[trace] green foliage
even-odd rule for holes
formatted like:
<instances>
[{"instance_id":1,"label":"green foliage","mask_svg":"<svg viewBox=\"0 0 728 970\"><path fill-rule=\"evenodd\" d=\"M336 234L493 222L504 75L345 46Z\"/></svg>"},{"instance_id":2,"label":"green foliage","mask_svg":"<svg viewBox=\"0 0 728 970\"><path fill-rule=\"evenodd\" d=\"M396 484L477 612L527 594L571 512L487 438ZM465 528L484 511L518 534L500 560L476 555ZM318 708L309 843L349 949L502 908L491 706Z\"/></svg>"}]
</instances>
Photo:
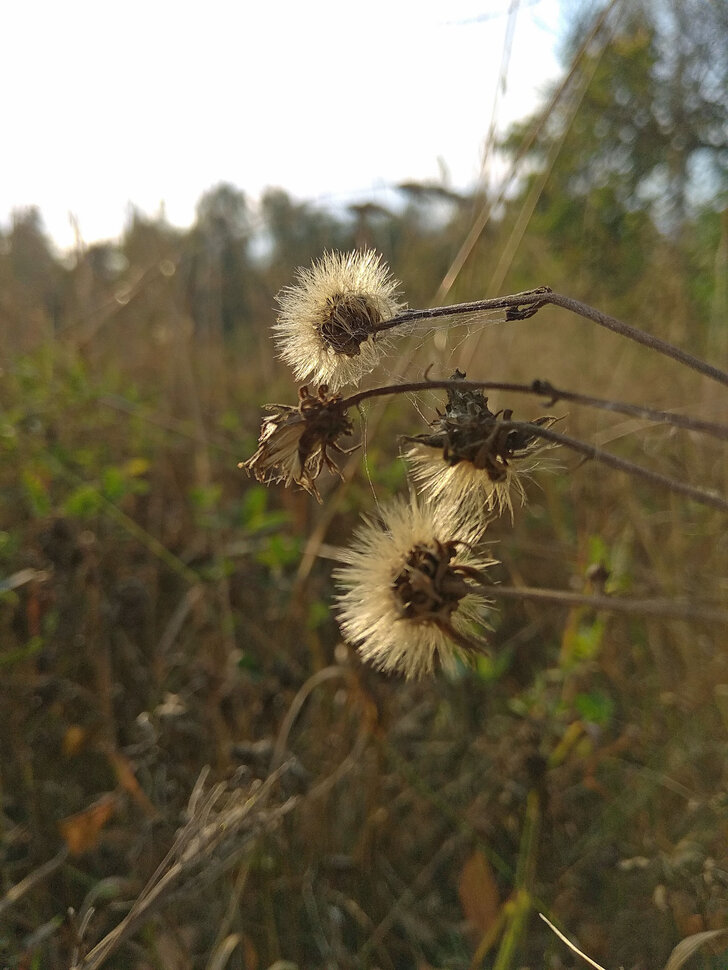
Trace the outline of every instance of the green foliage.
<instances>
[{"instance_id":1,"label":"green foliage","mask_svg":"<svg viewBox=\"0 0 728 970\"><path fill-rule=\"evenodd\" d=\"M615 704L613 698L605 692L597 690L589 693L579 693L574 698L574 708L583 719L601 727L607 727L615 711Z\"/></svg>"},{"instance_id":2,"label":"green foliage","mask_svg":"<svg viewBox=\"0 0 728 970\"><path fill-rule=\"evenodd\" d=\"M602 22L603 4L588 4L574 21L565 46L565 61L572 69L571 81L546 118L535 141L529 140L540 116L514 124L501 145L508 155L517 156L524 150L532 171L516 207L544 170L546 174L530 229L549 238L563 256L563 266L575 266L606 294L618 296L643 280L653 254L664 243L663 234L680 235L703 208L720 209L728 181L728 110L724 95L728 81L728 22L722 5L682 0L632 0L614 7Z\"/></svg>"},{"instance_id":3,"label":"green foliage","mask_svg":"<svg viewBox=\"0 0 728 970\"><path fill-rule=\"evenodd\" d=\"M275 531L289 522L289 515L281 510L268 510L270 491L262 485L255 485L248 488L244 495L240 504L240 525L244 527L246 531L252 534L259 532Z\"/></svg>"}]
</instances>

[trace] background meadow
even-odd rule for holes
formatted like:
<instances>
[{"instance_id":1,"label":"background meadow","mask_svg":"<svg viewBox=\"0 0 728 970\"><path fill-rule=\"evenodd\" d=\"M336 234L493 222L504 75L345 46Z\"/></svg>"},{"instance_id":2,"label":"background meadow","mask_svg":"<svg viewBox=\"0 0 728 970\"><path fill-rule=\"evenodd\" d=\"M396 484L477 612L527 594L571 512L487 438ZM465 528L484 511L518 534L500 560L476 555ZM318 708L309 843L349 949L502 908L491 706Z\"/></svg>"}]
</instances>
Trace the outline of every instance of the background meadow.
<instances>
[{"instance_id":1,"label":"background meadow","mask_svg":"<svg viewBox=\"0 0 728 970\"><path fill-rule=\"evenodd\" d=\"M686 1L614 4L574 23L564 50L564 76L536 115L513 127L498 149L514 177L503 192L457 193L443 184L403 183L392 209L366 202L333 212L271 189L255 207L238 188L223 183L203 196L189 231L134 212L121 239L55 253L37 210L18 211L0 237L0 967L93 967L93 947L147 900L149 908L102 963L118 968L415 967L572 967L580 962L537 916L542 911L603 966L658 970L682 938L728 927L728 631L712 620L616 615L580 608L503 601L494 617L493 657L455 675L409 683L365 668L341 638L331 611L333 561L363 513L407 487L398 435L422 433L444 394L368 406L357 429L364 446L346 462L346 483L322 476L323 506L302 492L261 486L236 467L255 451L262 403L296 403L296 385L274 354L275 294L324 251L373 246L386 257L411 308L483 298L548 284L726 368L728 359L728 7ZM507 584L620 594L728 609L728 536L725 514L557 451L557 469L534 473L527 504L488 526L497 577ZM552 306L527 321L424 331L406 339L366 383L464 370L473 380L550 381L559 387L725 422L728 389ZM555 405L567 433L683 481L728 494L725 444L710 438L607 413ZM187 821L187 856L173 856L175 877L153 902L145 887ZM544 412L539 400L490 395L491 405L528 420ZM714 937L683 966L725 967L725 938ZM212 801L187 805L205 765Z\"/></svg>"}]
</instances>

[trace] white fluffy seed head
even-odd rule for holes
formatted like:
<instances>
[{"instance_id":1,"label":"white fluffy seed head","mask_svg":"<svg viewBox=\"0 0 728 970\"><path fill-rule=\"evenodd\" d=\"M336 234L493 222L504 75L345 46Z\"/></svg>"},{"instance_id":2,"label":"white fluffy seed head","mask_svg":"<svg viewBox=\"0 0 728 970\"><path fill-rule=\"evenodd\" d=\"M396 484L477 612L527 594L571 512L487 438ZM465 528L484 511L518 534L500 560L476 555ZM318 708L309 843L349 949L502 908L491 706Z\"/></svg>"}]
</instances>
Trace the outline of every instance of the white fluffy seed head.
<instances>
[{"instance_id":1,"label":"white fluffy seed head","mask_svg":"<svg viewBox=\"0 0 728 970\"><path fill-rule=\"evenodd\" d=\"M444 460L442 450L424 445L416 445L407 452L406 457L410 464L413 483L430 499L451 509L453 515L465 522L478 523L483 527L493 515L500 515L507 511L513 519L513 497L522 505L526 497L521 475L528 475L529 469L516 470L511 466L506 467L502 480L492 481L486 470L477 468L465 459L451 466Z\"/></svg>"},{"instance_id":2,"label":"white fluffy seed head","mask_svg":"<svg viewBox=\"0 0 728 970\"><path fill-rule=\"evenodd\" d=\"M468 659L468 642L477 643L477 628L487 626L488 603L480 585L469 581L463 569L471 569L481 573L494 561L473 555L467 544L477 537L428 504L420 504L414 498L394 500L382 513L382 522L366 518L343 557L344 565L333 573L341 591L338 596L339 622L344 636L357 647L362 659L387 672L400 672L410 679L433 673L438 663L446 670L453 671L458 660ZM444 576L436 584L438 590L455 587L461 591L438 618L425 612L412 614L403 602L397 584L416 550L429 550L432 562L441 564ZM427 589L431 590L430 576L424 575ZM413 583L424 577L416 574Z\"/></svg>"},{"instance_id":3,"label":"white fluffy seed head","mask_svg":"<svg viewBox=\"0 0 728 970\"><path fill-rule=\"evenodd\" d=\"M371 332L372 326L396 316L405 308L396 298L399 282L391 276L388 267L374 250L345 253L327 252L309 268L299 268L295 284L284 288L277 297L280 311L274 328L279 354L293 369L296 380L324 384L334 391L347 384L357 384L362 376L374 369L383 352L384 341Z\"/></svg>"}]
</instances>

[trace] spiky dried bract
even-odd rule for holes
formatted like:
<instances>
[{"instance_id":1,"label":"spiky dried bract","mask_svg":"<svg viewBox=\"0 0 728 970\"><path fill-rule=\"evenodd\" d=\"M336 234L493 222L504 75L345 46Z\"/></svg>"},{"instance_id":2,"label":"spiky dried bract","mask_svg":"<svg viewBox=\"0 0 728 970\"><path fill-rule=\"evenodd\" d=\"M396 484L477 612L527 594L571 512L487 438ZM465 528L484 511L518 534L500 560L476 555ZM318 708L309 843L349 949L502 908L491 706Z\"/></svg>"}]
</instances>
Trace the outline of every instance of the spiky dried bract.
<instances>
[{"instance_id":1,"label":"spiky dried bract","mask_svg":"<svg viewBox=\"0 0 728 970\"><path fill-rule=\"evenodd\" d=\"M524 480L539 466L536 456L552 446L526 428L519 429L504 427L502 423L512 421L512 411L492 412L488 406L488 399L480 390L461 390L455 386L449 389L445 412L432 422L432 433L405 438L415 444L405 455L411 464L413 480L432 500L449 506L460 519L476 525L483 524L493 515L508 511L513 518L513 497L525 503ZM527 423L535 428L551 427L557 419L552 416L544 416ZM466 375L456 370L452 380L462 380Z\"/></svg>"},{"instance_id":2,"label":"spiky dried bract","mask_svg":"<svg viewBox=\"0 0 728 970\"><path fill-rule=\"evenodd\" d=\"M330 453L347 454L355 449L341 449L339 438L353 434L353 427L339 395L329 395L327 387L323 384L313 396L304 385L299 391L299 403L297 407L277 404L267 405L265 409L273 412L263 419L259 440L259 447L252 457L238 465L258 480L267 484L283 482L286 487L297 484L321 501L315 482L325 465L332 472L341 474Z\"/></svg>"},{"instance_id":3,"label":"spiky dried bract","mask_svg":"<svg viewBox=\"0 0 728 970\"><path fill-rule=\"evenodd\" d=\"M374 369L381 356L384 342L373 333L373 327L398 315L405 307L395 297L400 283L391 276L388 267L374 250L345 253L326 253L309 268L299 268L296 283L283 289L277 297L280 309L278 321L274 326L280 356L293 368L295 379L326 383L333 391L347 384L358 384L362 376Z\"/></svg>"},{"instance_id":4,"label":"spiky dried bract","mask_svg":"<svg viewBox=\"0 0 728 970\"><path fill-rule=\"evenodd\" d=\"M446 670L452 670L458 661L483 650L483 643L473 634L474 626L487 626L488 602L482 591L484 572L494 561L472 554L469 543L476 537L428 505L412 500L397 499L382 512L382 522L366 518L343 558L345 565L333 573L342 592L338 596L339 622L344 636L357 647L363 659L385 672L401 672L410 679L432 673L438 663Z\"/></svg>"}]
</instances>

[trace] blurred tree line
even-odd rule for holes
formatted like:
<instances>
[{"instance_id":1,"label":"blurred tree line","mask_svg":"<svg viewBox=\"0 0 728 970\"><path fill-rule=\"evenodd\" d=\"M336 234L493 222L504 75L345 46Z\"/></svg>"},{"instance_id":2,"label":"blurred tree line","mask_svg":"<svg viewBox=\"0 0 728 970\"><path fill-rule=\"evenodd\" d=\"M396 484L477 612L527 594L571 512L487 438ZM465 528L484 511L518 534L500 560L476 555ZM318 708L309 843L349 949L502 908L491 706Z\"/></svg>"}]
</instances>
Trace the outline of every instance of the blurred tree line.
<instances>
[{"instance_id":1,"label":"blurred tree line","mask_svg":"<svg viewBox=\"0 0 728 970\"><path fill-rule=\"evenodd\" d=\"M239 188L223 183L201 197L194 226L184 231L135 211L119 241L93 243L61 258L53 251L36 208L14 213L10 227L0 232L0 329L3 353L29 348L48 336L73 330L82 342L113 316L118 326L161 328L180 318L201 338L221 339L234 335L252 349L271 322L275 293L290 280L293 267L307 264L324 250L371 246L383 252L404 284L411 306L430 301L479 212L492 211L450 296L454 299L488 295L489 271L530 199L527 243L518 247L506 275L509 288L543 282L595 301L608 300L613 311L629 313L664 289L693 316L714 323L702 337L717 351L725 346L718 322L725 316L728 227L728 5L697 0L644 0L596 5L583 0L576 4L562 56L571 70L545 108L511 127L499 148L519 179L497 206L483 189L460 195L439 184L399 184L391 207L367 201L333 210L292 199L283 189L270 189L255 206Z\"/></svg>"}]
</instances>

